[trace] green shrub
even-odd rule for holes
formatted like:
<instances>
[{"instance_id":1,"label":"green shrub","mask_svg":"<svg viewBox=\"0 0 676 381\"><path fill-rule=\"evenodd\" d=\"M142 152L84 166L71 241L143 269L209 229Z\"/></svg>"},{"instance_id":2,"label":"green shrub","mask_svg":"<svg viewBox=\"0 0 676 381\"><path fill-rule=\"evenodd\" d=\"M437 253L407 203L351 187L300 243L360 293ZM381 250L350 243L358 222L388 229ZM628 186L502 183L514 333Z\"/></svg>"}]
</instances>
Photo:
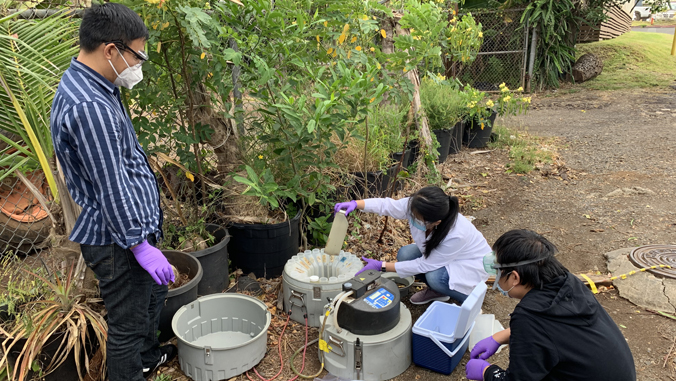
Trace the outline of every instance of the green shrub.
<instances>
[{"instance_id":1,"label":"green shrub","mask_svg":"<svg viewBox=\"0 0 676 381\"><path fill-rule=\"evenodd\" d=\"M461 92L452 86L443 84L438 84L430 80L424 80L421 84L420 94L422 104L428 119L430 129L445 129L450 128L463 118L465 111L465 102Z\"/></svg>"}]
</instances>

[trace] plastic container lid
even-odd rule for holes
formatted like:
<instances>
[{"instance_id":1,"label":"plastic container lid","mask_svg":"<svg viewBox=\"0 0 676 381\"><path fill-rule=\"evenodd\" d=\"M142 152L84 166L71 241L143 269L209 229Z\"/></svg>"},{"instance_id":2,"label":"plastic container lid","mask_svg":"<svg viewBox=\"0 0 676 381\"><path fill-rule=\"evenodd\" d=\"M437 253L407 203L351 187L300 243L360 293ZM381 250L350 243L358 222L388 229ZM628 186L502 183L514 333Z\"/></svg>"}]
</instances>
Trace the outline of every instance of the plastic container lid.
<instances>
[{"instance_id":1,"label":"plastic container lid","mask_svg":"<svg viewBox=\"0 0 676 381\"><path fill-rule=\"evenodd\" d=\"M413 327L412 332L418 335L431 338L433 337L442 342L447 343L452 343L457 339L463 337L473 325L476 318L480 313L483 302L487 289L486 283L481 282L473 290L461 306L435 301L416 322Z\"/></svg>"}]
</instances>

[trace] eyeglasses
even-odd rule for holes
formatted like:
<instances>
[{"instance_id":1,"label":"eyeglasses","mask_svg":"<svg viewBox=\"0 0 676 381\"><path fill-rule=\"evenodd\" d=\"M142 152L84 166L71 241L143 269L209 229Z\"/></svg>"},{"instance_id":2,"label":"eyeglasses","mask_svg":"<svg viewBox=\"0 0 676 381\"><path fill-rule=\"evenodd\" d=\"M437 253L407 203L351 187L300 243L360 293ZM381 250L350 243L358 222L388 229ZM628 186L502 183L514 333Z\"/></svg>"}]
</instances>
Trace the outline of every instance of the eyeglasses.
<instances>
[{"instance_id":1,"label":"eyeglasses","mask_svg":"<svg viewBox=\"0 0 676 381\"><path fill-rule=\"evenodd\" d=\"M150 58L149 57L145 51L135 51L123 42L119 40L115 40L113 41L105 42L106 45L111 44L115 44L115 46L122 49L130 52L142 63L148 60Z\"/></svg>"}]
</instances>

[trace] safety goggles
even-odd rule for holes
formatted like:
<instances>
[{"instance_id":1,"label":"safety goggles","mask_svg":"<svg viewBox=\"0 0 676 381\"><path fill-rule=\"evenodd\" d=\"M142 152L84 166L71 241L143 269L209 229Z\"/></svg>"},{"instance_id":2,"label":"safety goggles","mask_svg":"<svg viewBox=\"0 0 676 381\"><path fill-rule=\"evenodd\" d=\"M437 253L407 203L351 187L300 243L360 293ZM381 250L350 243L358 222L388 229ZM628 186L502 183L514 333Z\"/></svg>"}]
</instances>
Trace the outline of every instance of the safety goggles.
<instances>
[{"instance_id":1,"label":"safety goggles","mask_svg":"<svg viewBox=\"0 0 676 381\"><path fill-rule=\"evenodd\" d=\"M496 260L495 252L491 252L490 254L484 257L484 266L485 270L489 273L495 272L496 276L493 285L493 290L497 289L498 285L498 281L501 277L502 269L507 268L511 268L527 264L535 263L546 259L548 256L541 258L534 259L528 260L512 263L498 264Z\"/></svg>"},{"instance_id":2,"label":"safety goggles","mask_svg":"<svg viewBox=\"0 0 676 381\"><path fill-rule=\"evenodd\" d=\"M125 50L130 52L142 63L148 60L150 58L149 57L145 51L135 51L123 42L119 40L115 40L113 41L105 42L106 45L111 44L111 43L116 45L115 46L119 49Z\"/></svg>"}]
</instances>

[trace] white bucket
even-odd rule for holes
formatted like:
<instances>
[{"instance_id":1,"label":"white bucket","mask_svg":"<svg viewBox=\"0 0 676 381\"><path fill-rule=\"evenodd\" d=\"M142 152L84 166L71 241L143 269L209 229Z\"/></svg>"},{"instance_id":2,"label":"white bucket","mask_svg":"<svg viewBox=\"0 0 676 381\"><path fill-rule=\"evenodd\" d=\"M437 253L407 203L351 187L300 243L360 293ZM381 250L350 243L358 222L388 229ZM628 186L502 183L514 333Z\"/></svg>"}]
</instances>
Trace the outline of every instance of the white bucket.
<instances>
[{"instance_id":1,"label":"white bucket","mask_svg":"<svg viewBox=\"0 0 676 381\"><path fill-rule=\"evenodd\" d=\"M468 352L470 352L478 342L500 331L504 330L504 328L499 321L495 319L495 315L491 314L482 314L477 316L474 329L471 334L469 340ZM495 352L498 353L507 345L503 345Z\"/></svg>"}]
</instances>

